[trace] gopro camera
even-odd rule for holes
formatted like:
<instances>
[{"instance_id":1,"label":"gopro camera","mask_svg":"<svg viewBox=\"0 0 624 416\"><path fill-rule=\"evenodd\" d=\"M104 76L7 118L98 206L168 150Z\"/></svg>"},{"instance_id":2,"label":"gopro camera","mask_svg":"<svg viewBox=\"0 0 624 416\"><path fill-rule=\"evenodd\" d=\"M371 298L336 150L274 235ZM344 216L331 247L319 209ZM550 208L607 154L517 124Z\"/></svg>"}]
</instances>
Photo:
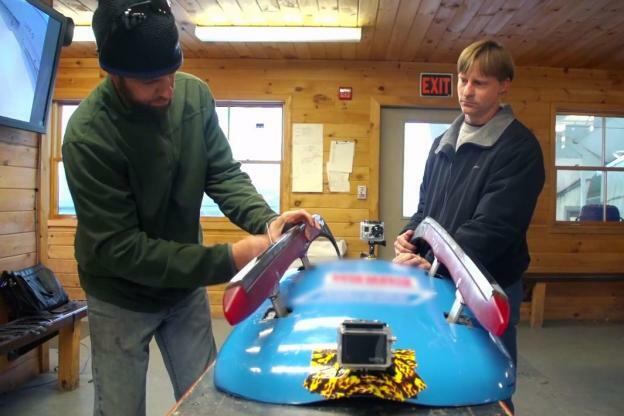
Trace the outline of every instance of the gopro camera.
<instances>
[{"instance_id":1,"label":"gopro camera","mask_svg":"<svg viewBox=\"0 0 624 416\"><path fill-rule=\"evenodd\" d=\"M375 221L365 220L360 223L360 239L365 241L372 242L385 242L384 229L384 221Z\"/></svg>"},{"instance_id":2,"label":"gopro camera","mask_svg":"<svg viewBox=\"0 0 624 416\"><path fill-rule=\"evenodd\" d=\"M392 335L390 328L385 323L377 321L361 320L348 320L341 323L338 329L338 362L340 367L366 371L382 371L387 369L392 363L392 352L391 347L395 339Z\"/></svg>"}]
</instances>

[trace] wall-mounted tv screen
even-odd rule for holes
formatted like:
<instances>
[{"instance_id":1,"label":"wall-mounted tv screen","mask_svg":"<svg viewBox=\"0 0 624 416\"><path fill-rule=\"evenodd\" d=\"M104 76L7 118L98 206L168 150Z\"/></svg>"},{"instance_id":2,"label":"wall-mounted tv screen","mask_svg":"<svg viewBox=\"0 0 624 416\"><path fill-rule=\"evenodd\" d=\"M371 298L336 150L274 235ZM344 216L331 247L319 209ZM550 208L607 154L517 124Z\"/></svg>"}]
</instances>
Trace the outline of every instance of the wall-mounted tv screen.
<instances>
[{"instance_id":1,"label":"wall-mounted tv screen","mask_svg":"<svg viewBox=\"0 0 624 416\"><path fill-rule=\"evenodd\" d=\"M12 127L45 133L48 110L51 99L57 65L65 33L66 20L64 16L38 0L0 0L0 83L2 90L0 94L0 124Z\"/></svg>"}]
</instances>

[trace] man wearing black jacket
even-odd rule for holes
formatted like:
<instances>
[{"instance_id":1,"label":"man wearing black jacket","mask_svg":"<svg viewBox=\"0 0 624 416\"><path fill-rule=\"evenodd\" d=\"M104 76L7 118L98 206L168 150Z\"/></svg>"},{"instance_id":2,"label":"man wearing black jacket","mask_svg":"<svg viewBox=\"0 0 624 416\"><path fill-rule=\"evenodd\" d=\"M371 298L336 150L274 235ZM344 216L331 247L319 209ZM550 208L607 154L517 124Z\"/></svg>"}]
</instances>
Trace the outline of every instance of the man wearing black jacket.
<instances>
[{"instance_id":1,"label":"man wearing black jacket","mask_svg":"<svg viewBox=\"0 0 624 416\"><path fill-rule=\"evenodd\" d=\"M526 239L526 234L538 197L544 183L544 171L542 151L536 138L528 128L515 118L510 107L501 104L501 99L508 91L514 75L514 68L511 56L501 45L493 41L484 40L473 43L462 52L458 60L458 93L459 103L463 114L455 120L446 132L435 140L430 150L420 190L420 199L417 211L395 241L395 263L414 265L429 270L433 255L409 243L414 229L427 216L432 217L446 229L469 256L485 267L508 295L511 310L509 327L501 338L513 361L517 362L516 331L523 291L521 278L530 261Z\"/></svg>"}]
</instances>

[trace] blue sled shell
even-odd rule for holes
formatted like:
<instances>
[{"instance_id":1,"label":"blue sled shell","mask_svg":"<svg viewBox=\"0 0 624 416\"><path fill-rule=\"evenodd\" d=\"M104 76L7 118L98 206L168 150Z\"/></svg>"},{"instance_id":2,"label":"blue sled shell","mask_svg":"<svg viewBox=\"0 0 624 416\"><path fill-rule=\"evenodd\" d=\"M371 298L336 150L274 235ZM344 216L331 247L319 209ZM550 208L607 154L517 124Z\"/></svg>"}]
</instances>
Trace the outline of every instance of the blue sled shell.
<instances>
[{"instance_id":1,"label":"blue sled shell","mask_svg":"<svg viewBox=\"0 0 624 416\"><path fill-rule=\"evenodd\" d=\"M256 401L281 404L300 404L324 401L325 397L307 390L303 383L312 371L311 362L312 351L322 349L337 349L338 326L345 320L361 319L386 322L396 338L393 349L415 350L416 371L427 387L415 397L406 400L411 403L433 406L457 406L483 404L510 398L515 389L515 369L509 356L499 340L481 327L468 309L464 309L465 321L455 324L448 323L445 318L453 303L456 290L452 280L431 277L417 268L402 266L379 260L342 260L316 266L311 269L286 275L280 282L281 299L292 312L286 317L263 319L272 305L268 300L250 316L235 327L219 352L215 367L215 384L222 391Z\"/></svg>"}]
</instances>

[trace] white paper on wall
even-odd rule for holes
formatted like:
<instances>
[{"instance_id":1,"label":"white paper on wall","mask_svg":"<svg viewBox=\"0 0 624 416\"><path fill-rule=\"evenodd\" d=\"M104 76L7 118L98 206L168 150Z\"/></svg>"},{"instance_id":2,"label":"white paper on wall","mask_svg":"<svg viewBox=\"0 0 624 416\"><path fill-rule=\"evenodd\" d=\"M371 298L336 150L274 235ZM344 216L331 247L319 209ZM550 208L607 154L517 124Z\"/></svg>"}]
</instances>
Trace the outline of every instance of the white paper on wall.
<instances>
[{"instance_id":1,"label":"white paper on wall","mask_svg":"<svg viewBox=\"0 0 624 416\"><path fill-rule=\"evenodd\" d=\"M338 140L331 141L328 169L329 170L337 172L346 172L351 173L353 164L355 144L354 141Z\"/></svg>"},{"instance_id":2,"label":"white paper on wall","mask_svg":"<svg viewBox=\"0 0 624 416\"><path fill-rule=\"evenodd\" d=\"M331 192L350 192L350 188L349 175L352 171L354 155L355 141L337 140L331 141L329 160L326 167L330 193Z\"/></svg>"},{"instance_id":3,"label":"white paper on wall","mask_svg":"<svg viewBox=\"0 0 624 416\"><path fill-rule=\"evenodd\" d=\"M323 192L323 166L322 162L323 156L323 124L299 123L293 123L293 143L292 166L292 192Z\"/></svg>"}]
</instances>

